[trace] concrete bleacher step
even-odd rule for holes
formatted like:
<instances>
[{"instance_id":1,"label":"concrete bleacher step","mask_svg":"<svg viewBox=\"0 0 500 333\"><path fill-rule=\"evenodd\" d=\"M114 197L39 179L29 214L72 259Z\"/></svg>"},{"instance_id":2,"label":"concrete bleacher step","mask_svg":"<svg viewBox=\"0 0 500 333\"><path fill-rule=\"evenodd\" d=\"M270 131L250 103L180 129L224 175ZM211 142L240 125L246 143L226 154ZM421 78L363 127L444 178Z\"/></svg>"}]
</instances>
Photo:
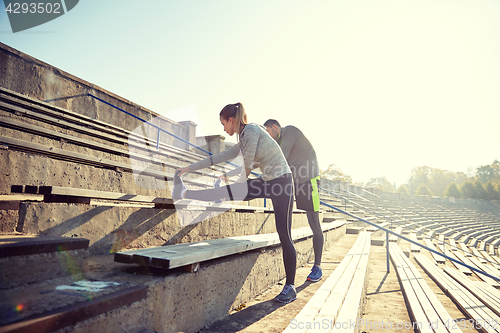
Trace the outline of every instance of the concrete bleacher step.
<instances>
[{"instance_id":1,"label":"concrete bleacher step","mask_svg":"<svg viewBox=\"0 0 500 333\"><path fill-rule=\"evenodd\" d=\"M346 215L342 213L338 212L330 212L324 211L323 214L323 222L331 222L340 219L344 219Z\"/></svg>"},{"instance_id":2,"label":"concrete bleacher step","mask_svg":"<svg viewBox=\"0 0 500 333\"><path fill-rule=\"evenodd\" d=\"M140 164L151 163L156 166L142 171L154 177L161 177L160 169L172 173L177 165L172 159L188 164L196 161L203 157L175 147L160 143L161 151L150 148L156 145L133 132L63 109L0 88L0 126L16 132L7 136L0 136L3 143L9 149L34 152L43 155L64 160L77 161L81 163L115 169L130 171L130 163L132 159ZM26 136L41 138L54 147L48 150L39 144L22 140L16 139L16 133L20 133ZM193 180L195 184L201 180L204 185L214 181L204 170L195 172L200 176ZM78 153L79 149L73 147L86 147L86 154ZM26 122L27 118L40 124L36 125ZM64 149L56 148L61 142L65 143ZM214 170L224 170L219 166L214 166ZM49 128L62 128L58 132ZM113 159L106 158L111 154ZM71 134L64 134L69 130ZM190 181L191 176L185 180Z\"/></svg>"},{"instance_id":3,"label":"concrete bleacher step","mask_svg":"<svg viewBox=\"0 0 500 333\"><path fill-rule=\"evenodd\" d=\"M0 332L52 332L144 299L147 293L147 287L123 282L87 280L83 268L90 240L78 238L18 234L0 235L0 314ZM112 331L112 329L103 327L104 331Z\"/></svg>"},{"instance_id":4,"label":"concrete bleacher step","mask_svg":"<svg viewBox=\"0 0 500 333\"><path fill-rule=\"evenodd\" d=\"M2 298L0 302L0 311L2 315L0 319L0 333L39 332L52 332L86 320L145 299L147 295L147 287L111 281L101 281L75 280L70 277L52 280L30 286L2 291ZM101 328L103 332L113 331L110 326Z\"/></svg>"},{"instance_id":5,"label":"concrete bleacher step","mask_svg":"<svg viewBox=\"0 0 500 333\"><path fill-rule=\"evenodd\" d=\"M52 279L64 276L70 272L80 272L87 249L89 245L89 240L80 238L59 237L19 234L4 234L0 236L0 290L41 282L48 279Z\"/></svg>"},{"instance_id":6,"label":"concrete bleacher step","mask_svg":"<svg viewBox=\"0 0 500 333\"><path fill-rule=\"evenodd\" d=\"M358 226L349 225L346 230L346 233L349 234L358 234L364 230L365 228L366 227Z\"/></svg>"},{"instance_id":7,"label":"concrete bleacher step","mask_svg":"<svg viewBox=\"0 0 500 333\"><path fill-rule=\"evenodd\" d=\"M191 300L197 299L195 290L188 295L185 288L194 289L196 285L201 293L209 295L195 311L197 319L193 326L188 323L176 322L177 327L201 327L200 322L206 324L214 310L213 299L218 299L217 314L213 320L224 313L233 301L232 297L249 297L248 291L239 296L241 282L228 285L229 281L216 283L219 289L206 290L206 285L211 279L220 280L220 272L232 267L237 271L242 268L244 276L248 275L248 268L255 269L255 256L281 256L279 251L271 250L266 253L247 252L240 258L233 257L226 262L218 261L204 266L198 273L185 276L186 273L158 271L152 277L150 272L143 276L135 276L136 269L123 269L127 265L113 264L107 261L101 262L97 258L86 264L87 270L90 266L94 272L84 272L85 279L81 280L78 274L31 285L7 290L2 292L4 302L0 302L0 311L5 315L0 323L0 332L49 332L67 327L68 331L87 332L136 332L145 327L152 331L153 326L145 320L151 320L151 316L148 312L155 303L161 307L154 309L156 317L163 317L158 313L167 313L163 316L182 316L188 308L193 312ZM294 234L299 237L311 237L310 230L295 230ZM275 260L262 260L271 266L263 269L276 271ZM187 303L182 309L170 306L179 302ZM157 320L154 324L170 331L169 324L159 324ZM325 231L335 227L335 223L324 224ZM261 280L263 275L259 274L254 279ZM128 323L138 317L137 323ZM217 249L217 245L212 244L212 250ZM331 235L326 235L326 239L332 240ZM303 250L302 245L297 244L298 248ZM242 279L235 274L235 280ZM205 320L202 314L209 315ZM345 228L340 231L345 235ZM238 248L238 253L245 250ZM265 280L258 283L265 285ZM230 262L238 262L242 265L235 264ZM183 255L189 256L190 252Z\"/></svg>"}]
</instances>

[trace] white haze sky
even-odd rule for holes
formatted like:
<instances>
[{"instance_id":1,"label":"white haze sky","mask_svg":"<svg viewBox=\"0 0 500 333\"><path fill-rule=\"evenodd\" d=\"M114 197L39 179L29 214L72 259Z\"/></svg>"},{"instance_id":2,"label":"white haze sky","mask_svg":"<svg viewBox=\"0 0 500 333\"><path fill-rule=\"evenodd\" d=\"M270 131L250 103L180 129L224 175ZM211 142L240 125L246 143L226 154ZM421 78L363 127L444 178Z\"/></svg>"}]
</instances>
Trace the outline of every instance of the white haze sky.
<instances>
[{"instance_id":1,"label":"white haze sky","mask_svg":"<svg viewBox=\"0 0 500 333\"><path fill-rule=\"evenodd\" d=\"M367 182L370 178L384 176L398 186L407 181L413 167L425 165L457 172L488 164L500 158L500 2L480 0L379 0L278 1L268 0L213 0L191 1L150 0L144 1L114 0L85 0L62 17L24 32L12 33L4 7L0 7L0 41L10 46L175 120L193 119L205 135L222 134L230 141L219 122L218 113L228 103L243 102L251 122L262 124L267 118L275 118L284 125L293 124L303 131L315 147L322 170L332 162L358 182Z\"/></svg>"}]
</instances>

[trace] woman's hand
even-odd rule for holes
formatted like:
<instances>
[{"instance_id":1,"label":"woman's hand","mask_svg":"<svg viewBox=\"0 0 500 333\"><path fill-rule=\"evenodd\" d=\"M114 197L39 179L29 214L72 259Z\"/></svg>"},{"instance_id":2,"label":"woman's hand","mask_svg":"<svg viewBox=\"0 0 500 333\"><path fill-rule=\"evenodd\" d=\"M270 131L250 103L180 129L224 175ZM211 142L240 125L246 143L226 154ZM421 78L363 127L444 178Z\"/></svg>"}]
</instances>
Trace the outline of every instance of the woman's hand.
<instances>
[{"instance_id":1,"label":"woman's hand","mask_svg":"<svg viewBox=\"0 0 500 333\"><path fill-rule=\"evenodd\" d=\"M247 179L245 178L240 177L234 182L237 183L245 183Z\"/></svg>"},{"instance_id":2,"label":"woman's hand","mask_svg":"<svg viewBox=\"0 0 500 333\"><path fill-rule=\"evenodd\" d=\"M223 174L217 178L223 180L227 185L228 183L229 177L227 177L225 173Z\"/></svg>"},{"instance_id":3,"label":"woman's hand","mask_svg":"<svg viewBox=\"0 0 500 333\"><path fill-rule=\"evenodd\" d=\"M180 171L179 176L184 175L182 174L189 172L190 170L188 165L187 167L179 168L174 171L176 172Z\"/></svg>"}]
</instances>

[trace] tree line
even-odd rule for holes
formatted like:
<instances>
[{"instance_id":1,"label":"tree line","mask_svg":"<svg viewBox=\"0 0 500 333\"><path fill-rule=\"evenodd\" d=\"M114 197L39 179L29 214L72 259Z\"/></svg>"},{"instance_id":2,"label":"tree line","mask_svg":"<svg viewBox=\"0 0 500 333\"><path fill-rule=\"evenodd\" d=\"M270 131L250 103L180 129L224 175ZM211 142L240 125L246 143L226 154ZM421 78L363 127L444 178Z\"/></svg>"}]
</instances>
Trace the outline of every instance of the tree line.
<instances>
[{"instance_id":1,"label":"tree line","mask_svg":"<svg viewBox=\"0 0 500 333\"><path fill-rule=\"evenodd\" d=\"M413 168L407 183L400 185L396 190L395 186L390 184L386 177L379 177L370 179L367 184L355 184L367 187L373 187L388 192L397 192L412 195L429 195L445 197L465 198L469 198L491 200L500 200L500 162L496 159L492 164L481 166L467 173L461 172L454 172L426 166L417 167ZM351 177L342 173L339 168L332 164L325 171L321 171L321 176L330 179L339 179L352 183Z\"/></svg>"}]
</instances>

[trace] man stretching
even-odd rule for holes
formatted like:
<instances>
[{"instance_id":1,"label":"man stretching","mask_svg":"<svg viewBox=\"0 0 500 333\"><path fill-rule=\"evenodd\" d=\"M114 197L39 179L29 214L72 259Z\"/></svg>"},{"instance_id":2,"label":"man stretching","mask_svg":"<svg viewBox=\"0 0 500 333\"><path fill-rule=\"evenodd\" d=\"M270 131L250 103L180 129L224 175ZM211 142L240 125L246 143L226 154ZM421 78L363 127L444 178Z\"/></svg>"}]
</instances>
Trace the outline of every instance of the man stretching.
<instances>
[{"instance_id":1,"label":"man stretching","mask_svg":"<svg viewBox=\"0 0 500 333\"><path fill-rule=\"evenodd\" d=\"M277 120L269 119L264 124L264 126L271 137L277 141L280 146L292 172L295 185L295 195L297 208L306 211L309 224L313 232L313 245L315 257L315 261L307 280L314 282L318 281L322 278L321 262L324 239L322 230L319 219L319 206L320 202L319 197L319 168L315 151L310 142L299 129L293 126L287 126L282 128Z\"/></svg>"}]
</instances>

